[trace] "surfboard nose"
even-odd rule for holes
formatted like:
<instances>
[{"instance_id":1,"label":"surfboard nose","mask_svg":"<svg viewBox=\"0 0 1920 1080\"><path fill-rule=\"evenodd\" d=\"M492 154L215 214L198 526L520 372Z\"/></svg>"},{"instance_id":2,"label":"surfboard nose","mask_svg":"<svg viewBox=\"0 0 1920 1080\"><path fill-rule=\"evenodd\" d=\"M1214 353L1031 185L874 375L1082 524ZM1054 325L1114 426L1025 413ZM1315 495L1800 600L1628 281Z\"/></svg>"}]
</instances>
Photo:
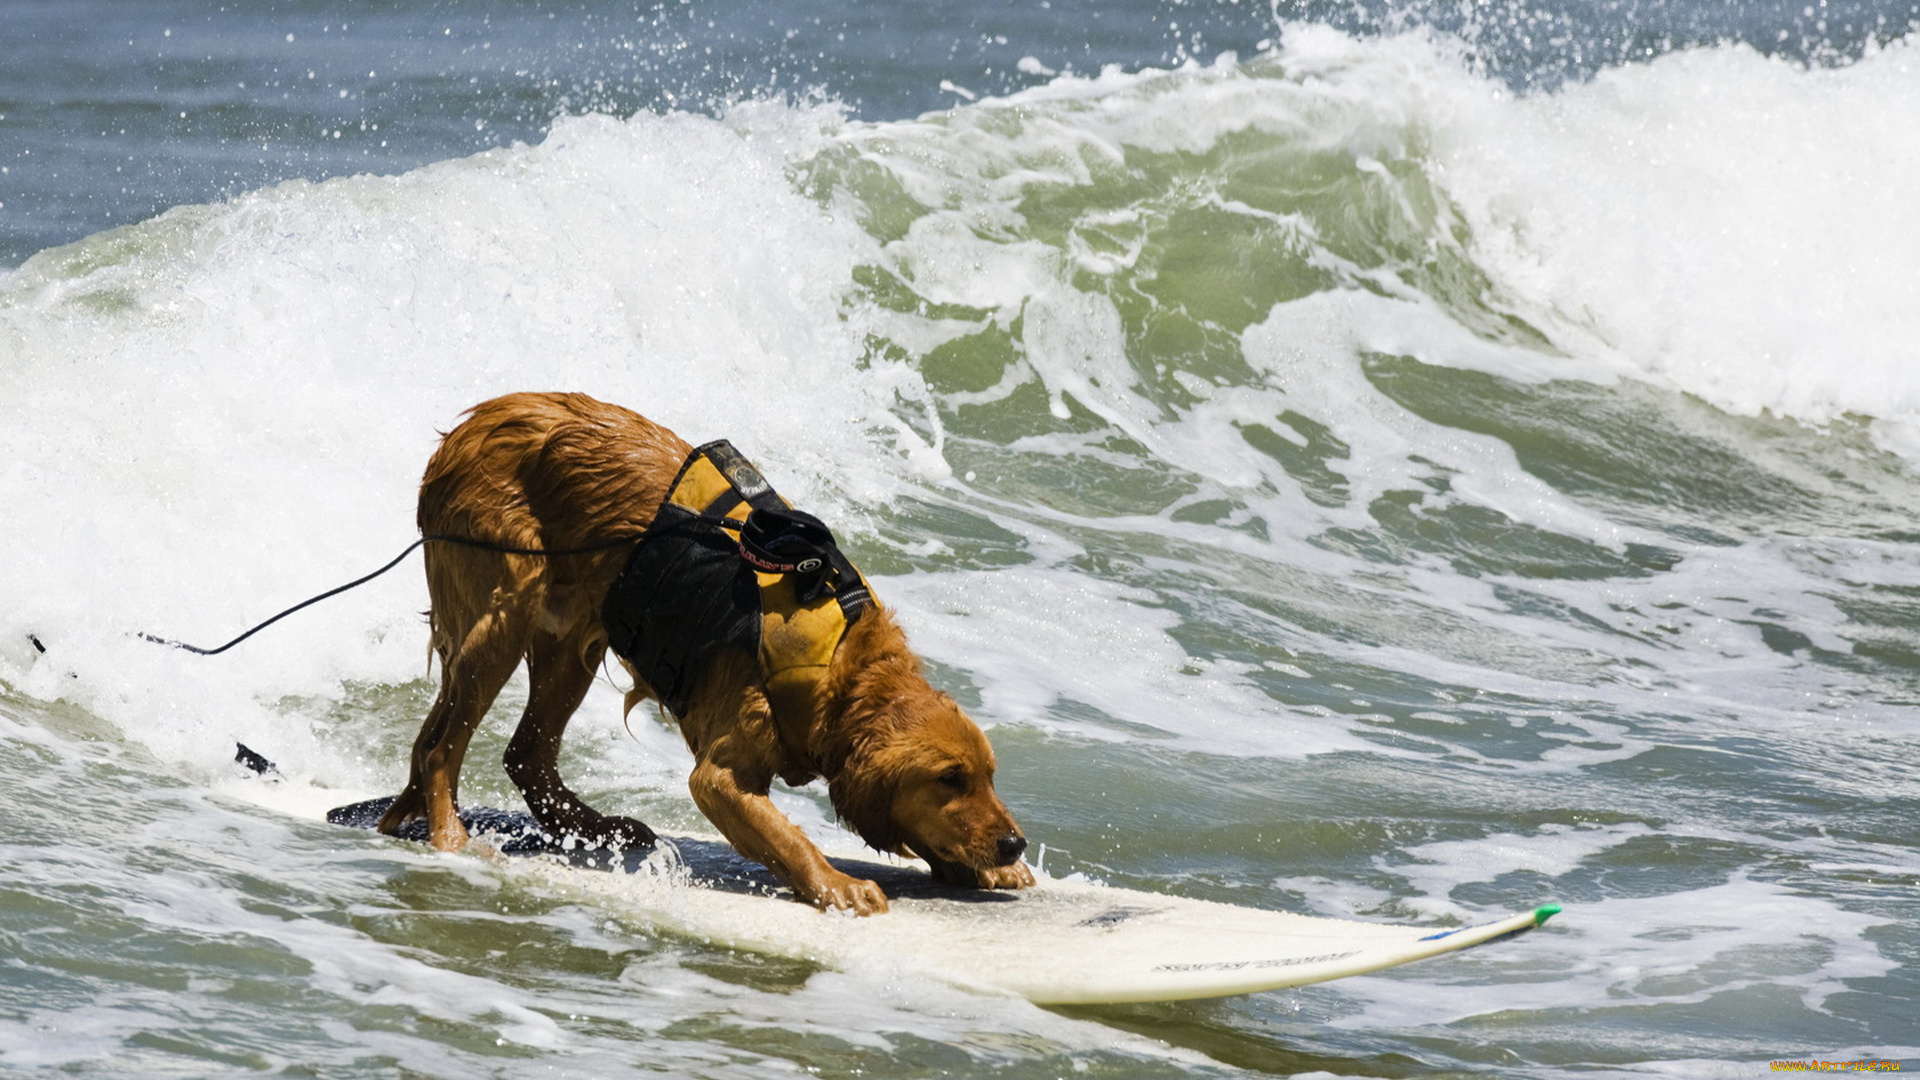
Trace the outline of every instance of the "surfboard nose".
<instances>
[{"instance_id":1,"label":"surfboard nose","mask_svg":"<svg viewBox=\"0 0 1920 1080\"><path fill-rule=\"evenodd\" d=\"M1029 844L1026 838L1016 832L1010 832L997 840L997 850L1001 865L1009 865L1020 857Z\"/></svg>"}]
</instances>

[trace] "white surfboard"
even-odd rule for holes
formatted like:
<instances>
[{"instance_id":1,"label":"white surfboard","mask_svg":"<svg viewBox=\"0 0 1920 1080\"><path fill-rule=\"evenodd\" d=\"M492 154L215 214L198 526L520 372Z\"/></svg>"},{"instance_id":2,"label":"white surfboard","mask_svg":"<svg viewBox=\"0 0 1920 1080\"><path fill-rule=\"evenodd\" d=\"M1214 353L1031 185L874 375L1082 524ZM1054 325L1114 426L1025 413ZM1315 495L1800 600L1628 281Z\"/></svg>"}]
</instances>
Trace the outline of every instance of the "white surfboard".
<instances>
[{"instance_id":1,"label":"white surfboard","mask_svg":"<svg viewBox=\"0 0 1920 1080\"><path fill-rule=\"evenodd\" d=\"M842 871L878 882L889 897L889 912L864 918L820 911L792 900L790 891L762 867L740 857L718 836L671 836L650 850L555 853L550 839L520 833L532 825L528 815L482 810L469 825L476 838L509 855L539 848L547 853L512 861L513 872L534 875L652 928L727 947L844 968L878 962L910 968L951 983L1009 992L1046 1005L1176 1000L1233 995L1307 984L1389 968L1533 930L1559 911L1558 904L1471 927L1438 928L1295 915L1036 875L1036 887L1015 891L961 889L935 882L920 863L827 852ZM244 779L221 789L239 800L309 820L326 821L330 809L363 801L352 793L266 779ZM351 823L368 828L378 810Z\"/></svg>"}]
</instances>

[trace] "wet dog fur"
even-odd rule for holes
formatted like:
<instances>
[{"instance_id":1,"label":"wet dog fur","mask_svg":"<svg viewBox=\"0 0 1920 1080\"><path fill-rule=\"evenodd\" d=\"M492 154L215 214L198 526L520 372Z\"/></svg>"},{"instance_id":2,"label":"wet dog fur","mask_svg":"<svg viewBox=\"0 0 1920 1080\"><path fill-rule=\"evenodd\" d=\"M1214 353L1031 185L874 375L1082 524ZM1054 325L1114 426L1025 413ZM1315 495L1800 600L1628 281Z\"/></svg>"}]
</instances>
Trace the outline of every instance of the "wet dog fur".
<instances>
[{"instance_id":1,"label":"wet dog fur","mask_svg":"<svg viewBox=\"0 0 1920 1080\"><path fill-rule=\"evenodd\" d=\"M879 886L835 869L767 796L774 777L794 786L824 777L836 813L873 848L923 858L943 881L985 888L1021 888L1034 880L1019 856L1027 843L993 787L994 755L982 732L950 698L929 686L890 611L875 602L847 629L799 739L782 740L765 697L759 659L741 650L722 652L701 675L680 728L696 761L688 784L698 807L742 854L767 866L809 904L867 914L887 910ZM504 757L506 770L548 832L615 846L649 842L655 834L639 820L599 814L563 784L556 767L562 736L609 648L600 616L603 599L631 553L630 546L567 556L514 555L448 543L429 543L426 550L432 649L441 662L441 687L413 748L408 784L379 823L385 833L424 817L433 846L452 851L469 839L457 816L458 778L470 737L506 680L524 659L528 669L529 699ZM431 456L421 487L417 521L424 536L457 535L508 547L542 550L583 548L643 532L692 448L675 434L626 409L582 395L521 393L476 405ZM626 707L655 696L637 675Z\"/></svg>"}]
</instances>

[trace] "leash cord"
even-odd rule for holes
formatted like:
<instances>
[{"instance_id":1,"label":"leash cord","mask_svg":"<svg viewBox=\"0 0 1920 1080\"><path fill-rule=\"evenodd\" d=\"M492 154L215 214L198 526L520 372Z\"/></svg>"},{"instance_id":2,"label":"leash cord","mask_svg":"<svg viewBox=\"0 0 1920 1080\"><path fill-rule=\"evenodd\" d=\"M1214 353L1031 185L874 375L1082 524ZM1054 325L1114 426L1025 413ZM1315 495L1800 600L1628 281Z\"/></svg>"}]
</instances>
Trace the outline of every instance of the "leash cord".
<instances>
[{"instance_id":1,"label":"leash cord","mask_svg":"<svg viewBox=\"0 0 1920 1080\"><path fill-rule=\"evenodd\" d=\"M235 638L215 648L204 648L143 632L138 635L145 640L205 656L218 655L284 618L315 604L357 587L391 570L415 550L430 542L451 543L511 555L555 557L603 552L637 541L639 537L626 537L590 546L562 549L534 549L513 547L456 535L428 535L416 540L386 564L371 573L312 597L284 610L249 629Z\"/></svg>"}]
</instances>

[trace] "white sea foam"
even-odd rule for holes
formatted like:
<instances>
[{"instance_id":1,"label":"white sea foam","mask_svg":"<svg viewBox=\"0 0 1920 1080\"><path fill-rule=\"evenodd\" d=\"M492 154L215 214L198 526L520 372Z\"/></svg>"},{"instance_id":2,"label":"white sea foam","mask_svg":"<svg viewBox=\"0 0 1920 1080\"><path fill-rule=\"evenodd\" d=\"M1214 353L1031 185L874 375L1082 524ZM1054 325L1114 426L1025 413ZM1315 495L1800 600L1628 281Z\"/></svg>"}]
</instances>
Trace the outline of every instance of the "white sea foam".
<instances>
[{"instance_id":1,"label":"white sea foam","mask_svg":"<svg viewBox=\"0 0 1920 1080\"><path fill-rule=\"evenodd\" d=\"M1493 287L1488 299L1553 335L1560 357L1498 350L1456 328L1393 338L1392 310L1368 309L1352 333L1398 353L1520 377L1599 377L1623 373L1662 382L1738 413L1772 412L1820 424L1850 413L1876 418L1889 443L1913 452L1920 397L1920 213L1907 194L1919 186L1920 61L1909 38L1837 69L1808 69L1736 46L1696 48L1604 72L1590 82L1523 97L1470 70L1456 45L1425 34L1359 39L1318 24L1289 25L1276 52L1247 64L1190 65L1178 71L1069 77L923 125L889 125L872 138L913 148L913 162L893 162L907 188L930 206L966 207L964 216L923 218L900 261L930 298L983 305L1048 299L1070 265L1109 274L1139 255L1050 250L982 275L977 260L943 263L923 242L960 221L1012 215L1021 192L1053 185L1083 185L1119 169L1128 151L1207 153L1229 135L1252 130L1283 136L1302 154L1336 150L1367 170L1396 159L1422 162L1469 233L1468 250ZM1077 354L1041 372L1053 393L1085 391L1080 375L1099 373ZM1112 379L1087 404L1119 423ZM1066 340L1107 341L1098 311ZM1002 262L1023 249L1001 247Z\"/></svg>"},{"instance_id":2,"label":"white sea foam","mask_svg":"<svg viewBox=\"0 0 1920 1080\"><path fill-rule=\"evenodd\" d=\"M1472 231L1467 248L1494 288L1493 298L1550 333L1567 357L1533 364L1533 375L1592 377L1595 367L1663 382L1738 413L1771 412L1820 424L1850 413L1879 419L1888 439L1911 453L1920 398L1920 211L1906 195L1920 184L1920 146L1908 134L1920 125L1920 60L1909 37L1839 68L1808 68L1735 46L1700 47L1609 70L1554 92L1516 96L1500 82L1469 73L1454 44L1419 33L1384 40L1352 38L1323 25L1290 25L1273 59L1292 80L1348 111L1348 146L1356 158L1409 156L1429 161L1439 188ZM1494 357L1476 342L1450 343L1427 335L1398 351L1514 377L1513 356Z\"/></svg>"},{"instance_id":3,"label":"white sea foam","mask_svg":"<svg viewBox=\"0 0 1920 1080\"><path fill-rule=\"evenodd\" d=\"M913 612L912 641L925 654L973 671L980 684L983 721L1018 723L1103 741L1131 740L1143 728L1180 736L1185 748L1231 755L1251 753L1287 757L1371 747L1313 715L1281 715L1269 699L1245 683L1246 664L1195 661L1168 632L1179 620L1173 613L1141 604L1151 596L1064 571L1022 567L986 574L914 575L885 582L889 600Z\"/></svg>"},{"instance_id":4,"label":"white sea foam","mask_svg":"<svg viewBox=\"0 0 1920 1080\"><path fill-rule=\"evenodd\" d=\"M1854 989L1849 981L1880 977L1901 966L1882 951L1869 932L1887 924L1890 918L1852 909L1831 899L1737 871L1718 884L1658 895L1565 896L1567 912L1511 950L1486 949L1450 959L1454 971L1428 973L1484 985L1470 1007L1436 1015L1431 987L1404 976L1348 982L1340 990L1365 1002L1363 1009L1334 1021L1338 1027L1362 1027L1396 1023L1441 1024L1504 1012L1605 1009L1688 1004L1736 1010L1743 995L1781 986L1793 990L1811 1012L1825 1012L1827 997ZM1527 835L1497 834L1469 840L1435 842L1405 849L1414 862L1374 861L1383 871L1408 879L1422 896L1404 902L1437 914L1475 921L1497 914L1458 906L1449 896L1456 887L1526 870L1587 893L1592 882L1578 871L1591 859L1641 838L1676 835L1755 845L1769 842L1750 834L1684 825L1658 830L1636 823L1592 827L1546 826ZM1830 840L1810 838L1789 844L1802 856L1829 849Z\"/></svg>"},{"instance_id":5,"label":"white sea foam","mask_svg":"<svg viewBox=\"0 0 1920 1080\"><path fill-rule=\"evenodd\" d=\"M1454 976L1481 984L1464 1008L1446 1006L1424 979L1388 978L1356 980L1340 987L1366 1004L1361 1010L1333 1021L1338 1027L1373 1027L1400 1023L1443 1024L1510 1011L1607 1009L1706 1003L1721 995L1733 1010L1741 992L1785 985L1801 996L1808 1009L1821 1012L1827 996L1848 990L1847 980L1879 977L1899 966L1880 952L1865 932L1890 920L1849 911L1829 901L1738 874L1725 883L1672 894L1581 902L1513 948L1469 951L1449 960Z\"/></svg>"},{"instance_id":6,"label":"white sea foam","mask_svg":"<svg viewBox=\"0 0 1920 1080\"><path fill-rule=\"evenodd\" d=\"M1405 853L1415 861L1411 864L1396 863L1390 871L1409 880L1419 892L1441 904L1452 888L1461 883L1488 881L1510 871L1531 871L1547 877L1560 877L1576 869L1584 860L1634 838L1650 835L1652 830L1638 823L1582 829L1548 824L1530 836L1503 834L1462 841L1442 841L1408 848ZM1455 911L1436 911L1436 914L1460 914ZM1385 867L1383 860L1375 859L1376 865Z\"/></svg>"},{"instance_id":7,"label":"white sea foam","mask_svg":"<svg viewBox=\"0 0 1920 1080\"><path fill-rule=\"evenodd\" d=\"M1690 50L1602 73L1593 82L1518 100L1488 85L1475 90L1443 72L1437 77L1455 84L1431 122L1440 180L1474 230L1470 248L1499 288L1532 312L1550 312L1563 348L1609 359L1738 413L1771 412L1821 424L1848 412L1879 419L1890 438L1911 453L1920 419L1920 208L1910 196L1920 182L1920 57L1909 38L1842 68L1810 70L1735 47Z\"/></svg>"}]
</instances>

